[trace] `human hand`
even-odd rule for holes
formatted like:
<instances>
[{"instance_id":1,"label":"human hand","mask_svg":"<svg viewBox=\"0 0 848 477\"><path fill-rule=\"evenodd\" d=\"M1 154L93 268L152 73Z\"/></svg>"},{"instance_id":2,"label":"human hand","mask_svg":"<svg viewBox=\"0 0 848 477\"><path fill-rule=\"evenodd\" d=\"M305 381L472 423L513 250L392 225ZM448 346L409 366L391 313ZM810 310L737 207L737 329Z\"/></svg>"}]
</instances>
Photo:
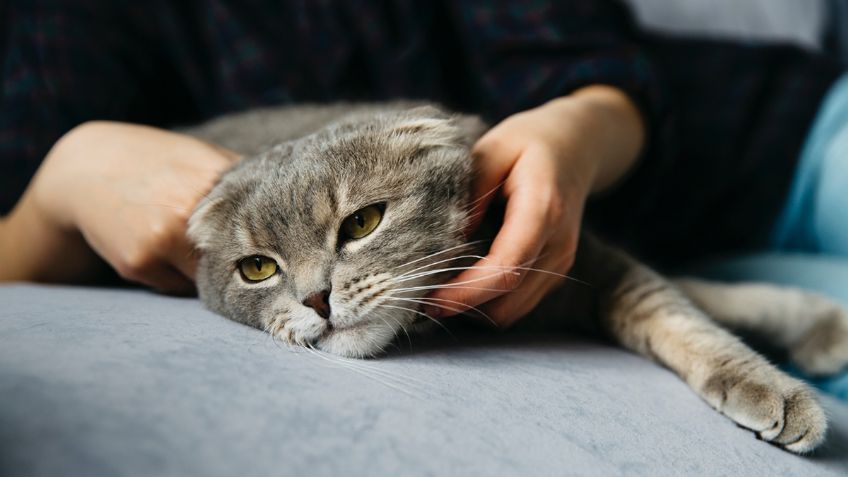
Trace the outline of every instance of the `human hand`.
<instances>
[{"instance_id":1,"label":"human hand","mask_svg":"<svg viewBox=\"0 0 848 477\"><path fill-rule=\"evenodd\" d=\"M80 233L88 245L124 278L170 293L186 293L192 290L196 261L185 233L188 219L194 207L211 188L222 172L238 159L237 154L181 134L144 126L111 122L90 122L74 129L57 142L45 160L22 201L21 207L31 207L59 231Z\"/></svg>"},{"instance_id":2,"label":"human hand","mask_svg":"<svg viewBox=\"0 0 848 477\"><path fill-rule=\"evenodd\" d=\"M472 152L478 172L472 197L480 218L498 187L506 203L503 225L486 256L429 296L432 305L424 310L433 317L452 315L461 309L475 308L484 313L500 328L509 327L533 309L550 291L561 283L574 262L584 205L590 193L606 189L619 180L633 165L642 146L644 129L639 112L624 94L610 86L592 86L533 109L511 116L493 128L478 141Z\"/></svg>"}]
</instances>

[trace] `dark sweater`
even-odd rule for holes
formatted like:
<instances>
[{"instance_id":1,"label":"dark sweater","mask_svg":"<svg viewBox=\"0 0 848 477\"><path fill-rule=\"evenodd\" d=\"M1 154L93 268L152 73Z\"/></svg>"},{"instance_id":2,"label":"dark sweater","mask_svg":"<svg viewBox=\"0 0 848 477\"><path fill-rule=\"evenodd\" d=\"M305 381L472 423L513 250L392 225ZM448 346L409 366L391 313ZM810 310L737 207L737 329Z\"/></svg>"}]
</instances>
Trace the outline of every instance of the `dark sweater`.
<instances>
[{"instance_id":1,"label":"dark sweater","mask_svg":"<svg viewBox=\"0 0 848 477\"><path fill-rule=\"evenodd\" d=\"M12 0L1 7L0 48L3 82L0 104L0 214L9 211L52 144L66 131L85 120L106 119L145 123L164 127L201 121L231 111L280 103L407 98L431 99L494 121L589 84L613 84L628 93L640 107L650 131L649 144L638 167L613 193L590 204L588 218L595 228L614 236L650 259L672 261L708 253L761 246L785 196L800 148L821 99L840 71L834 62L788 47L739 45L648 36L636 31L628 11L617 2L592 0L554 2L432 1L193 0L175 1Z\"/></svg>"}]
</instances>

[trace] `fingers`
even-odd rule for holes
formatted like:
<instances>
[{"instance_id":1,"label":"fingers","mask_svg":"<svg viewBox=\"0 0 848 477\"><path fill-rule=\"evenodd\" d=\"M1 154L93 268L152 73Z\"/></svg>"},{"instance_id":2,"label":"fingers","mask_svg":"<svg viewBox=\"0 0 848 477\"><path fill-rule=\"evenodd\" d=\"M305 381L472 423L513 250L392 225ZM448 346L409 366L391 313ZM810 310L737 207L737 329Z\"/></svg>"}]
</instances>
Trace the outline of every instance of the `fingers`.
<instances>
[{"instance_id":1,"label":"fingers","mask_svg":"<svg viewBox=\"0 0 848 477\"><path fill-rule=\"evenodd\" d=\"M502 330L507 329L533 310L545 297L553 289L559 286L567 279L558 275L565 275L573 264L574 254L547 256L543 254L543 258L534 266L540 271L530 271L520 287L512 292L499 297L485 304L481 311L485 313L494 326Z\"/></svg>"},{"instance_id":2,"label":"fingers","mask_svg":"<svg viewBox=\"0 0 848 477\"><path fill-rule=\"evenodd\" d=\"M193 248L185 234L185 226L175 221L168 221L146 229L146 240L135 243L135 247L126 247L119 250L110 250L104 255L121 276L127 280L143 284L161 292L176 294L190 294L195 290L193 281L196 270L196 257L193 252Z\"/></svg>"},{"instance_id":3,"label":"fingers","mask_svg":"<svg viewBox=\"0 0 848 477\"><path fill-rule=\"evenodd\" d=\"M478 199L487 195L491 196L490 192L499 186L505 179L518 158L519 151L506 146L496 139L497 127L482 137L474 147L472 151L476 169L476 179L473 186L472 193L473 199Z\"/></svg>"},{"instance_id":4,"label":"fingers","mask_svg":"<svg viewBox=\"0 0 848 477\"><path fill-rule=\"evenodd\" d=\"M434 298L459 302L471 307L475 306L514 290L520 286L526 272L516 267L529 266L536 261L540 251L549 238L554 228L550 222L551 216L549 210L553 194L544 187L533 187L548 182L545 173L545 168L523 167L515 166L509 180L519 185L508 185L511 194L507 204L503 226L494 241L488 255L476 263L473 268L462 273L447 283L448 287L438 290L430 296ZM456 313L448 310L427 310L442 316L448 316Z\"/></svg>"},{"instance_id":5,"label":"fingers","mask_svg":"<svg viewBox=\"0 0 848 477\"><path fill-rule=\"evenodd\" d=\"M518 158L519 152L513 148L506 147L501 141L497 140L497 127L480 139L474 147L472 154L475 165L475 178L470 199L470 222L467 233L471 233L477 227L484 216L490 202L496 197L498 189L502 186L512 167Z\"/></svg>"},{"instance_id":6,"label":"fingers","mask_svg":"<svg viewBox=\"0 0 848 477\"><path fill-rule=\"evenodd\" d=\"M181 238L173 246L169 248L163 258L166 260L184 276L193 281L195 280L197 264L197 256L194 248L183 233Z\"/></svg>"},{"instance_id":7,"label":"fingers","mask_svg":"<svg viewBox=\"0 0 848 477\"><path fill-rule=\"evenodd\" d=\"M180 295L189 295L194 293L195 289L194 283L175 268L165 263L161 263L157 265L147 268L142 272L137 274L136 278L130 279L150 287L161 293Z\"/></svg>"},{"instance_id":8,"label":"fingers","mask_svg":"<svg viewBox=\"0 0 848 477\"><path fill-rule=\"evenodd\" d=\"M172 239L160 247L162 260L160 267L166 270L165 278L168 282L162 282L158 285L151 285L156 289L167 293L184 294L193 292L197 263L197 259L194 248L186 236L186 226L184 225L170 235Z\"/></svg>"}]
</instances>

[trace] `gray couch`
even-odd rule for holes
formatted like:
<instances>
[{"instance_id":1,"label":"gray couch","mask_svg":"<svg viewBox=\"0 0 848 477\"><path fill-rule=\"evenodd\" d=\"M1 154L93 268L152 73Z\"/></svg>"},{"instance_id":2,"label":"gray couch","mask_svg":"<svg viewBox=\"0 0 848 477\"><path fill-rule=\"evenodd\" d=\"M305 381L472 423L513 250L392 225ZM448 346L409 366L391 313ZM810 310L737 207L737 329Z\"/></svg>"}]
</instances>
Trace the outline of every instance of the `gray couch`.
<instances>
[{"instance_id":1,"label":"gray couch","mask_svg":"<svg viewBox=\"0 0 848 477\"><path fill-rule=\"evenodd\" d=\"M95 476L436 475L784 475L789 476L848 475L848 406L823 395L833 425L825 448L810 457L797 457L758 440L709 408L669 371L607 344L567 336L499 335L459 330L406 344L380 360L349 361L287 348L262 333L204 311L196 300L165 297L143 291L21 285L0 285L0 476ZM848 301L848 262L796 257L754 257L721 269L710 263L701 273L720 275L798 283ZM656 16L657 0L636 0L642 20L676 29L699 17L699 1L677 2L671 19ZM730 17L737 23L744 12L732 11ZM749 16L756 24L756 1Z\"/></svg>"},{"instance_id":2,"label":"gray couch","mask_svg":"<svg viewBox=\"0 0 848 477\"><path fill-rule=\"evenodd\" d=\"M763 442L710 409L669 371L611 346L566 336L501 335L463 332L404 343L386 358L368 361L340 360L285 347L260 331L236 324L202 309L197 300L170 298L143 291L12 285L0 289L0 475L156 476L385 475L766 475L806 476L848 474L848 406L824 398L834 426L826 448L811 458L797 457Z\"/></svg>"}]
</instances>

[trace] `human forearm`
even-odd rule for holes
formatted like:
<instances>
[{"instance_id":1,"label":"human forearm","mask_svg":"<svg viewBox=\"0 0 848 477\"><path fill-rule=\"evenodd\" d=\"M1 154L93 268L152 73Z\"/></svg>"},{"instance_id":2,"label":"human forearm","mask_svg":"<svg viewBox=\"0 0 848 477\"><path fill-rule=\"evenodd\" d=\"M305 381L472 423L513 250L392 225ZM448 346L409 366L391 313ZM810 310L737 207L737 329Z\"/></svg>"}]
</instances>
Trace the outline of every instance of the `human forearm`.
<instances>
[{"instance_id":1,"label":"human forearm","mask_svg":"<svg viewBox=\"0 0 848 477\"><path fill-rule=\"evenodd\" d=\"M81 235L73 230L63 230L39 209L29 192L22 198L10 214L0 220L0 281L78 282L92 280L101 270L100 261L87 245Z\"/></svg>"},{"instance_id":2,"label":"human forearm","mask_svg":"<svg viewBox=\"0 0 848 477\"><path fill-rule=\"evenodd\" d=\"M195 257L185 233L187 219L196 204L212 186L220 174L240 158L235 153L184 135L145 126L110 122L90 122L73 129L55 144L12 213L3 220L0 230L0 280L71 282L89 281L102 275L107 262L121 277L165 291L183 293L191 291Z\"/></svg>"}]
</instances>

